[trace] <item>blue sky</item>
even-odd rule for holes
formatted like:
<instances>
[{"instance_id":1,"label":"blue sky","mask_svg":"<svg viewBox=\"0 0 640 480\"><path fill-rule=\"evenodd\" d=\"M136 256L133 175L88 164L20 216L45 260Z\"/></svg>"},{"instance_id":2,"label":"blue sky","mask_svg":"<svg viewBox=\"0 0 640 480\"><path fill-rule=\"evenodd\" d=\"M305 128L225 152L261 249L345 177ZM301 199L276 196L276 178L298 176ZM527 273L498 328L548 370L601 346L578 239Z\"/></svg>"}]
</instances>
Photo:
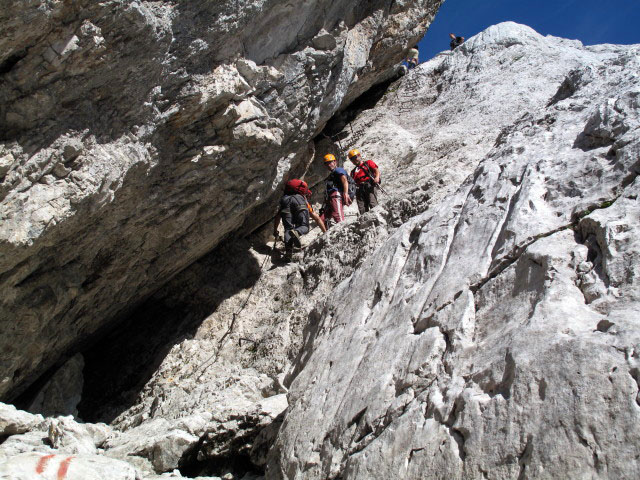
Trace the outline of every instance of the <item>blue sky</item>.
<instances>
[{"instance_id":1,"label":"blue sky","mask_svg":"<svg viewBox=\"0 0 640 480\"><path fill-rule=\"evenodd\" d=\"M475 0L445 0L424 38L419 43L421 62L433 57L436 53L448 49L450 40L448 36L450 32L469 38L492 25L509 20L528 25L543 35L551 35L580 40L587 45L605 43L628 44L640 43L640 0Z\"/></svg>"}]
</instances>

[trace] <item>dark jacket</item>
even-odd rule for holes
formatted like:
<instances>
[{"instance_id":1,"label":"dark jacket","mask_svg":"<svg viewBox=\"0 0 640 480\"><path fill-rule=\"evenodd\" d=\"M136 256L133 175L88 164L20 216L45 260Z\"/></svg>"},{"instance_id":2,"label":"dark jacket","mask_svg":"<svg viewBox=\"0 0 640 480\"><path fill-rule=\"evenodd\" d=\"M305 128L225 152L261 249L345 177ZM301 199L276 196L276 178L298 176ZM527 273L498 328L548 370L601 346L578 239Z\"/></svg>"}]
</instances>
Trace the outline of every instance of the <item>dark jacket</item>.
<instances>
[{"instance_id":1,"label":"dark jacket","mask_svg":"<svg viewBox=\"0 0 640 480\"><path fill-rule=\"evenodd\" d=\"M303 225L309 227L309 211L306 198L299 194L286 194L281 198L279 211L283 224L285 230L289 230Z\"/></svg>"}]
</instances>

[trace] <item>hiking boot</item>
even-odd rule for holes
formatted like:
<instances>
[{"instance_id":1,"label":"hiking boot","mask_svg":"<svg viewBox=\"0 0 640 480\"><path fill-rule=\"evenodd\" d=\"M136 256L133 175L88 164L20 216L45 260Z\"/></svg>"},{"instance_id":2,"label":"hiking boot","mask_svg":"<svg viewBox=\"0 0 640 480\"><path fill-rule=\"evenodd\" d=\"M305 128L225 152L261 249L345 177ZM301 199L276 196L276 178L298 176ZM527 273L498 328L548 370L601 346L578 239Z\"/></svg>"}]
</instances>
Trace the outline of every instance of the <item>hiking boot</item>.
<instances>
[{"instance_id":1,"label":"hiking boot","mask_svg":"<svg viewBox=\"0 0 640 480\"><path fill-rule=\"evenodd\" d=\"M291 243L294 247L301 248L300 234L295 230L291 230L290 235L291 233Z\"/></svg>"},{"instance_id":2,"label":"hiking boot","mask_svg":"<svg viewBox=\"0 0 640 480\"><path fill-rule=\"evenodd\" d=\"M281 259L284 263L288 263L292 261L293 253L293 247L290 246L286 248L285 249L284 255L281 258Z\"/></svg>"}]
</instances>

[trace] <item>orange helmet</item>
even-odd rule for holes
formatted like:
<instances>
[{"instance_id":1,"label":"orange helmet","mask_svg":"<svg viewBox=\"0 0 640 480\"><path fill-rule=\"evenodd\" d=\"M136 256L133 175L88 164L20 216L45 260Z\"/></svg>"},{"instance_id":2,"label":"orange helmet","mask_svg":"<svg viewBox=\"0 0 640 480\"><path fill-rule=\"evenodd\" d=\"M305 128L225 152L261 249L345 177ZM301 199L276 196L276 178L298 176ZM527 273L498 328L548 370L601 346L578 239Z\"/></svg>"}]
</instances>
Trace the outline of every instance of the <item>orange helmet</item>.
<instances>
[{"instance_id":1,"label":"orange helmet","mask_svg":"<svg viewBox=\"0 0 640 480\"><path fill-rule=\"evenodd\" d=\"M348 158L352 158L360 154L359 150L355 149L353 149L348 152Z\"/></svg>"},{"instance_id":2,"label":"orange helmet","mask_svg":"<svg viewBox=\"0 0 640 480\"><path fill-rule=\"evenodd\" d=\"M332 154L327 154L322 158L324 158L324 162L327 163L334 161L336 161L336 157Z\"/></svg>"}]
</instances>

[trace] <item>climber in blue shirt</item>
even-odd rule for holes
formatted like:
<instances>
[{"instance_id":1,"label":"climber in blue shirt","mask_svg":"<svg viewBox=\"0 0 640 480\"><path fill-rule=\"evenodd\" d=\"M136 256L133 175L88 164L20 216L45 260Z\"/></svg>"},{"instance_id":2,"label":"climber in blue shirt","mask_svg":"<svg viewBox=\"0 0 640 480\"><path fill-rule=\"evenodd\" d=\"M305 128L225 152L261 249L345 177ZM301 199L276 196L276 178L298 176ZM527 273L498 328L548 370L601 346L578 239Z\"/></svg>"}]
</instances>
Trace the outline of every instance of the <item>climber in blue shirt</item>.
<instances>
[{"instance_id":1,"label":"climber in blue shirt","mask_svg":"<svg viewBox=\"0 0 640 480\"><path fill-rule=\"evenodd\" d=\"M324 156L324 164L331 172L326 181L326 191L325 202L320 216L327 226L330 226L329 218L338 223L344 220L343 204L348 206L352 203L348 193L348 173L342 168L338 167L336 159L333 154L328 154Z\"/></svg>"}]
</instances>

